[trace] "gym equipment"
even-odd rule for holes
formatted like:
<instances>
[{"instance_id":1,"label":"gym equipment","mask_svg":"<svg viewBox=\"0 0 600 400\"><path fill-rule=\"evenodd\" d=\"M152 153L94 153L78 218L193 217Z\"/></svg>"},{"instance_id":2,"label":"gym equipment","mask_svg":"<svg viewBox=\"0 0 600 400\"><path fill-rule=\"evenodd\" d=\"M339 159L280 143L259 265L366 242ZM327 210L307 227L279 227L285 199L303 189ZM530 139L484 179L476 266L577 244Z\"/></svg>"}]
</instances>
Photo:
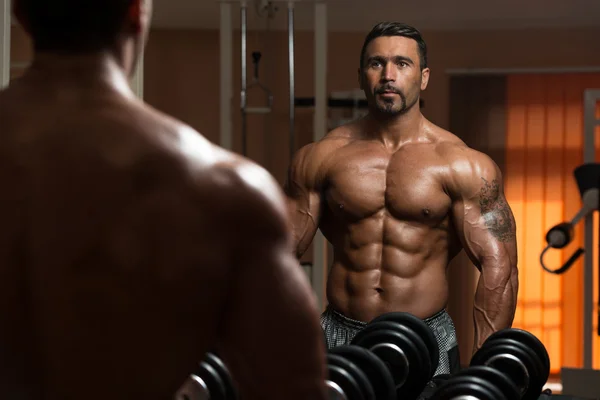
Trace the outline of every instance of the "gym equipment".
<instances>
[{"instance_id":1,"label":"gym equipment","mask_svg":"<svg viewBox=\"0 0 600 400\"><path fill-rule=\"evenodd\" d=\"M545 271L556 274L560 274L566 272L575 260L584 253L583 274L583 369L562 368L561 375L567 370L567 374L573 377L573 386L562 387L569 392L573 391L585 395L594 396L600 392L600 370L593 370L593 319L595 314L597 325L596 335L600 336L600 312L594 312L593 286L594 287L594 236L599 234L598 230L594 228L594 219L593 212L598 210L600 205L600 163L597 163L596 136L596 129L600 124L600 119L596 113L597 104L600 100L600 89L585 89L584 94L584 127L583 164L574 169L574 175L583 202L583 206L571 221L558 224L550 229L546 236L547 245L540 255L540 263ZM573 228L582 218L584 222L584 247L578 249L568 261L560 268L556 270L551 270L544 265L543 257L550 248L564 248L573 239ZM581 380L595 382L585 387L575 384ZM596 301L600 307L600 294ZM600 281L600 272L597 277Z\"/></svg>"},{"instance_id":2,"label":"gym equipment","mask_svg":"<svg viewBox=\"0 0 600 400\"><path fill-rule=\"evenodd\" d=\"M439 348L436 337L431 329L420 319L410 313L400 312L390 312L392 313L387 313L375 318L371 323L383 321L389 321L396 322L413 330L426 344L429 352L432 374L436 372L439 362Z\"/></svg>"},{"instance_id":3,"label":"gym equipment","mask_svg":"<svg viewBox=\"0 0 600 400\"><path fill-rule=\"evenodd\" d=\"M548 378L550 367L547 351L541 342L532 334L523 330L515 329L506 329L497 332L489 337L478 351L473 355L470 366L489 366L501 372L511 379L519 391L520 398L524 400L533 400L538 399Z\"/></svg>"},{"instance_id":4,"label":"gym equipment","mask_svg":"<svg viewBox=\"0 0 600 400\"><path fill-rule=\"evenodd\" d=\"M516 385L511 381L510 377L496 369L488 366L472 366L462 370L455 374L454 377L467 376L473 376L481 378L501 391L503 396L506 400L521 400L521 395Z\"/></svg>"},{"instance_id":5,"label":"gym equipment","mask_svg":"<svg viewBox=\"0 0 600 400\"><path fill-rule=\"evenodd\" d=\"M510 329L507 329L496 332L489 336L485 343L490 342L493 340L502 338L515 340L532 350L542 363L542 376L546 382L550 373L550 361L548 352L542 342L534 335L524 330L513 328Z\"/></svg>"},{"instance_id":6,"label":"gym equipment","mask_svg":"<svg viewBox=\"0 0 600 400\"><path fill-rule=\"evenodd\" d=\"M252 53L254 72L253 78L250 84L247 84L246 60L247 54L246 44L247 30L247 5L242 3L241 8L241 92L240 96L241 100L242 126L242 155L247 156L247 114L269 114L272 110L273 96L271 90L269 89L259 81L259 64L262 57L261 53L256 51ZM256 87L262 91L265 96L266 102L266 106L262 107L248 107L247 102L247 98L248 90L254 87Z\"/></svg>"},{"instance_id":7,"label":"gym equipment","mask_svg":"<svg viewBox=\"0 0 600 400\"><path fill-rule=\"evenodd\" d=\"M445 382L453 376L452 374L441 374L433 377L427 384L424 390L419 395L416 400L429 400L433 395L438 388Z\"/></svg>"},{"instance_id":8,"label":"gym equipment","mask_svg":"<svg viewBox=\"0 0 600 400\"><path fill-rule=\"evenodd\" d=\"M542 393L543 387L547 381L550 370L550 363L548 354L544 346L539 339L529 332L518 329L511 328L502 330L490 335L483 345L473 356L469 367L453 375L439 385L429 399L434 400L448 400L458 398L469 398L475 400L538 400Z\"/></svg>"},{"instance_id":9,"label":"gym equipment","mask_svg":"<svg viewBox=\"0 0 600 400\"><path fill-rule=\"evenodd\" d=\"M311 6L314 10L314 83L313 87L314 99L313 128L313 140L317 141L324 137L328 130L327 126L328 116L327 90L328 28L328 2L317 0L262 0L260 5L273 4L287 5L288 38L289 90L289 156L296 152L296 141L295 128L296 124L295 111L296 84L295 73L295 30L294 11L296 4ZM220 129L218 144L228 150L233 150L233 104L232 100L234 92L233 66L237 63L234 59L234 8L237 14L238 7L233 6L249 4L250 0L218 0L220 7L220 26L219 30L220 56L219 68L220 72L220 87L219 91L220 113L219 123ZM315 290L318 307L324 307L327 303L324 289L329 264L327 260L327 242L320 229L313 240L313 266L310 272L312 286Z\"/></svg>"},{"instance_id":10,"label":"gym equipment","mask_svg":"<svg viewBox=\"0 0 600 400\"><path fill-rule=\"evenodd\" d=\"M394 381L397 398L408 399L414 399L421 393L433 375L437 366L437 359L433 368L428 348L420 333L430 329L423 321L396 313L396 315L382 316L380 320L371 322L354 337L350 344L366 348L382 360L387 366L390 371ZM405 321L404 323L394 322L385 318ZM429 337L426 333L423 337Z\"/></svg>"},{"instance_id":11,"label":"gym equipment","mask_svg":"<svg viewBox=\"0 0 600 400\"><path fill-rule=\"evenodd\" d=\"M576 214L571 221L560 223L554 226L547 232L546 237L547 246L545 247L540 256L540 264L545 271L554 274L564 274L580 256L586 252L583 248L578 248L560 268L553 270L547 267L544 262L544 257L547 251L551 248L561 249L568 245L572 240L574 235L574 227L578 224L580 220L586 217L598 209L600 198L600 190L598 187L600 183L600 164L585 164L576 168L574 174L582 197L583 207Z\"/></svg>"},{"instance_id":12,"label":"gym equipment","mask_svg":"<svg viewBox=\"0 0 600 400\"><path fill-rule=\"evenodd\" d=\"M340 355L332 353L327 353L327 366L328 376L326 380L326 385L329 390L329 399L358 400L371 400L376 399L374 388L365 372L351 360Z\"/></svg>"},{"instance_id":13,"label":"gym equipment","mask_svg":"<svg viewBox=\"0 0 600 400\"><path fill-rule=\"evenodd\" d=\"M371 397L372 400L396 400L396 390L393 378L391 372L383 361L373 353L368 350L358 346L352 345L346 345L333 348L329 350L329 354L337 355L355 364L364 373L371 385L374 391L374 397Z\"/></svg>"},{"instance_id":14,"label":"gym equipment","mask_svg":"<svg viewBox=\"0 0 600 400\"><path fill-rule=\"evenodd\" d=\"M429 400L509 400L500 389L491 382L479 376L474 375L464 374L465 375L455 376L451 379L443 383L435 392Z\"/></svg>"},{"instance_id":15,"label":"gym equipment","mask_svg":"<svg viewBox=\"0 0 600 400\"><path fill-rule=\"evenodd\" d=\"M199 363L197 368L188 378L175 395L175 400L237 400L238 396L237 391L228 369L220 358L214 353L208 352L203 360Z\"/></svg>"},{"instance_id":16,"label":"gym equipment","mask_svg":"<svg viewBox=\"0 0 600 400\"><path fill-rule=\"evenodd\" d=\"M389 321L383 321L369 325L355 336L352 344L363 347L371 351L384 361L392 374L399 397L405 397L411 398L422 390L432 375L427 348L423 341L412 331L397 323Z\"/></svg>"}]
</instances>

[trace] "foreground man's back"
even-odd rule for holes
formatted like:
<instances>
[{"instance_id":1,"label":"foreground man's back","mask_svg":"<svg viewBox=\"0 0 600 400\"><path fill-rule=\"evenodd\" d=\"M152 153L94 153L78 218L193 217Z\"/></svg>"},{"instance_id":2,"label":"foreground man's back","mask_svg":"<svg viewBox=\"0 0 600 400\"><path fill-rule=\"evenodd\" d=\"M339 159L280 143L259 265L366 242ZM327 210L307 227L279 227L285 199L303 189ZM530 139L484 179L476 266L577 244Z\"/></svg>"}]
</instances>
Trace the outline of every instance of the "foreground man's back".
<instances>
[{"instance_id":1,"label":"foreground man's back","mask_svg":"<svg viewBox=\"0 0 600 400\"><path fill-rule=\"evenodd\" d=\"M102 54L66 57L39 54L29 71L0 95L0 183L3 189L0 211L0 353L0 397L8 399L170 399L207 350L216 349L230 367L244 399L323 399L325 359L317 309L308 282L291 254L283 200L277 185L264 169L212 145L192 129L144 105L129 90L126 76L112 58Z\"/></svg>"}]
</instances>

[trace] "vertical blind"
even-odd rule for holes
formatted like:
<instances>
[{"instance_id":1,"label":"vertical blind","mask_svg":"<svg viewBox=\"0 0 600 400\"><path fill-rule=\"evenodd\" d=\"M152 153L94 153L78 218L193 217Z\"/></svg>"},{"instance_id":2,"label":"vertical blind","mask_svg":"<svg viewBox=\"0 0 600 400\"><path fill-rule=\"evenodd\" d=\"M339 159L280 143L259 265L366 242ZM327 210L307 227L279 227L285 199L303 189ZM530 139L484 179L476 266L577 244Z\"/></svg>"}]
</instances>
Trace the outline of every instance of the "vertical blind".
<instances>
[{"instance_id":1,"label":"vertical blind","mask_svg":"<svg viewBox=\"0 0 600 400\"><path fill-rule=\"evenodd\" d=\"M600 74L508 75L507 86L505 180L506 195L515 215L517 230L520 287L514 327L529 330L544 342L550 355L552 373L559 373L561 366L581 368L583 345L583 257L564 275L547 274L540 266L539 257L545 245L545 233L555 224L572 219L582 205L579 192L573 176L574 169L583 162L583 93L586 88L600 88ZM576 227L574 241L563 250L551 249L544 260L550 268L558 268L578 247L583 246L583 221ZM594 334L594 368L600 368L600 338ZM595 260L594 285L594 314L598 312L597 302L598 290L598 266ZM596 130L596 151L600 154L600 130ZM593 255L597 258L598 244L597 237ZM597 331L597 319L595 315L593 327ZM600 116L600 103L597 107L597 115ZM599 219L595 216L596 230Z\"/></svg>"}]
</instances>

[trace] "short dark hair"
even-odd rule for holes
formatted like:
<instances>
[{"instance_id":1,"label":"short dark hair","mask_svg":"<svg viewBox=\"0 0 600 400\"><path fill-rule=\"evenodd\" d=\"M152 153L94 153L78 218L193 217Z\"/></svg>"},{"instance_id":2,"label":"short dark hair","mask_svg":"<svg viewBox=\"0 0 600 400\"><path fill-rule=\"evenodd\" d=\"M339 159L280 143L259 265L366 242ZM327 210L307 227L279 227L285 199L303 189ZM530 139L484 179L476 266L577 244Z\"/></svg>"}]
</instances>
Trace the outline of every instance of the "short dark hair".
<instances>
[{"instance_id":1,"label":"short dark hair","mask_svg":"<svg viewBox=\"0 0 600 400\"><path fill-rule=\"evenodd\" d=\"M396 22L380 22L372 28L372 30L367 34L361 51L360 60L360 68L363 69L366 50L370 42L379 37L400 36L409 38L415 40L418 46L421 70L427 67L427 46L420 32L415 28L404 23Z\"/></svg>"},{"instance_id":2,"label":"short dark hair","mask_svg":"<svg viewBox=\"0 0 600 400\"><path fill-rule=\"evenodd\" d=\"M123 26L131 0L18 0L20 12L26 18L35 51L81 52L102 50L114 44Z\"/></svg>"}]
</instances>

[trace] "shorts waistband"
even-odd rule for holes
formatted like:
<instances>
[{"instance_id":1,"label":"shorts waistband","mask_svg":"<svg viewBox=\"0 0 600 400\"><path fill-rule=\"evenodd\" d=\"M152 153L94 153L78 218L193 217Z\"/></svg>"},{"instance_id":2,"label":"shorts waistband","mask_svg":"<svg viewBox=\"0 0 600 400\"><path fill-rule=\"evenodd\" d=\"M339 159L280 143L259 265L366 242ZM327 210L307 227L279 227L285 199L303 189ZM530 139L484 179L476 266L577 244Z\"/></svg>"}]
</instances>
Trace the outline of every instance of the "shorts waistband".
<instances>
[{"instance_id":1,"label":"shorts waistband","mask_svg":"<svg viewBox=\"0 0 600 400\"><path fill-rule=\"evenodd\" d=\"M445 316L447 313L446 309L443 309L438 312L430 317L424 319L423 321L426 323L430 323L435 321Z\"/></svg>"},{"instance_id":2,"label":"shorts waistband","mask_svg":"<svg viewBox=\"0 0 600 400\"><path fill-rule=\"evenodd\" d=\"M347 326L351 326L357 328L363 328L368 324L365 322L353 319L350 318L337 311L328 305L325 312L329 314L332 318L336 319Z\"/></svg>"},{"instance_id":3,"label":"shorts waistband","mask_svg":"<svg viewBox=\"0 0 600 400\"><path fill-rule=\"evenodd\" d=\"M362 328L366 326L367 322L352 319L335 310L329 304L326 308L325 313L329 313L332 317L339 320L344 323L358 328ZM447 313L446 309L443 309L431 316L424 319L423 320L425 323L430 324L439 319L444 317Z\"/></svg>"}]
</instances>

